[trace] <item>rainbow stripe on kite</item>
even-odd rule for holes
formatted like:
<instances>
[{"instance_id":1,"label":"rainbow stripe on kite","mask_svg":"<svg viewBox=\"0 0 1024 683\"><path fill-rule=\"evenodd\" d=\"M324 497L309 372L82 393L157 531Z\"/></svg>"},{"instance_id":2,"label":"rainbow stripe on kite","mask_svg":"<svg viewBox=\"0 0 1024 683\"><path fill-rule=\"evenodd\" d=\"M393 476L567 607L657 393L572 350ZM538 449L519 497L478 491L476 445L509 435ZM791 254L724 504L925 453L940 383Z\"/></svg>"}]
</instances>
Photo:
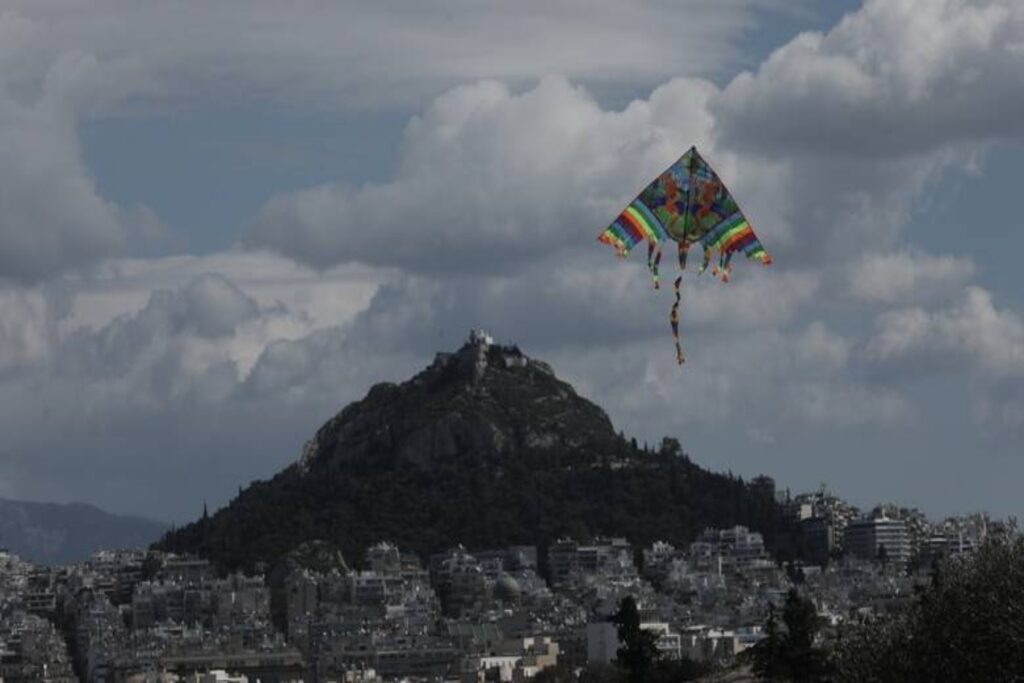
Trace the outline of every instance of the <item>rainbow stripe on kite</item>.
<instances>
[{"instance_id":1,"label":"rainbow stripe on kite","mask_svg":"<svg viewBox=\"0 0 1024 683\"><path fill-rule=\"evenodd\" d=\"M707 233L702 242L705 248L713 251L717 251L725 257L740 250L750 259L759 261L766 265L771 263L772 259L756 236L752 228L741 212L737 212L720 223Z\"/></svg>"},{"instance_id":2,"label":"rainbow stripe on kite","mask_svg":"<svg viewBox=\"0 0 1024 683\"><path fill-rule=\"evenodd\" d=\"M667 235L660 222L645 204L637 198L619 216L599 237L599 241L614 247L620 256L625 257L634 246L642 241L657 245L666 239Z\"/></svg>"}]
</instances>

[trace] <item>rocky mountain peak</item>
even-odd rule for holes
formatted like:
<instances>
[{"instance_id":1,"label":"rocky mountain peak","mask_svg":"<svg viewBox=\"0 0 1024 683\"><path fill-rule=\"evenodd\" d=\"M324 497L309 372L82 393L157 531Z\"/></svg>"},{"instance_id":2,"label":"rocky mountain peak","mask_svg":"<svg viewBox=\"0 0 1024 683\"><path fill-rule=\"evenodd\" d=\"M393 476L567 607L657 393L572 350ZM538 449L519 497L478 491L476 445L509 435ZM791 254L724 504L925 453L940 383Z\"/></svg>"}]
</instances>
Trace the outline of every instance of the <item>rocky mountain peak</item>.
<instances>
[{"instance_id":1,"label":"rocky mountain peak","mask_svg":"<svg viewBox=\"0 0 1024 683\"><path fill-rule=\"evenodd\" d=\"M298 465L302 472L349 462L403 463L426 466L440 458L470 458L492 460L556 449L561 453L586 451L591 457L616 450L617 438L605 412L576 393L570 385L558 379L548 364L528 357L517 346L500 344L483 331L472 330L466 342L455 352L438 353L431 365L403 384L383 383L373 386L363 400L353 403L325 424L304 449Z\"/></svg>"}]
</instances>

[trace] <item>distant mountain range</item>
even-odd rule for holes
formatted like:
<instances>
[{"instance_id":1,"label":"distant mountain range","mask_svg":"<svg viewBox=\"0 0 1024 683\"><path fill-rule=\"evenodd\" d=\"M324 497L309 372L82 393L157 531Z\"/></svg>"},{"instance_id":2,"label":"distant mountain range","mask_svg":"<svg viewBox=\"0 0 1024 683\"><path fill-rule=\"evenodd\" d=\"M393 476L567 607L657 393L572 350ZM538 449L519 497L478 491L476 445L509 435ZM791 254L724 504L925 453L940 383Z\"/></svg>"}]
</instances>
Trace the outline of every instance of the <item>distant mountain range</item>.
<instances>
[{"instance_id":1,"label":"distant mountain range","mask_svg":"<svg viewBox=\"0 0 1024 683\"><path fill-rule=\"evenodd\" d=\"M384 539L424 556L461 543L472 549L534 543L541 549L564 534L581 540L598 535L624 536L637 545L660 539L682 545L692 541L702 528L742 524L761 531L770 547L791 546L793 528L771 496L733 476L708 472L690 461L673 438L650 450L616 432L604 411L557 378L548 364L525 356L517 347L494 345L477 338L454 353L439 353L433 364L403 384L381 383L327 422L307 444L302 458L268 481L255 482L215 514L167 533L157 546L165 550L200 553L227 568L252 568L261 561L273 565L302 543L320 539L341 550L345 559L359 565L367 546Z\"/></svg>"},{"instance_id":2,"label":"distant mountain range","mask_svg":"<svg viewBox=\"0 0 1024 683\"><path fill-rule=\"evenodd\" d=\"M65 504L41 503L0 499L0 546L26 560L47 565L62 565L84 560L100 549L145 548L167 531L169 525L146 519L114 515L91 505L79 503Z\"/></svg>"}]
</instances>

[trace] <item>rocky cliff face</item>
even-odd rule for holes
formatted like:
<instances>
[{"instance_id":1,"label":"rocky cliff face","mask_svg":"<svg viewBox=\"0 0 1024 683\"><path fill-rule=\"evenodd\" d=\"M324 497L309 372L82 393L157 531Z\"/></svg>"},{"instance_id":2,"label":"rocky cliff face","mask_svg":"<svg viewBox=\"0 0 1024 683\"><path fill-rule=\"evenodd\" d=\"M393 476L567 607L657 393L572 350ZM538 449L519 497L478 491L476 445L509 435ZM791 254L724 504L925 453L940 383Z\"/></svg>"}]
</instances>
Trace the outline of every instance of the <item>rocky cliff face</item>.
<instances>
[{"instance_id":1,"label":"rocky cliff face","mask_svg":"<svg viewBox=\"0 0 1024 683\"><path fill-rule=\"evenodd\" d=\"M496 345L478 334L456 352L439 354L430 366L403 384L380 384L325 423L305 446L299 459L268 482L256 482L215 515L168 534L159 544L163 549L201 553L229 567L250 567L261 561L276 562L305 541L323 540L342 550L347 560L358 565L366 548L383 539L423 555L461 543L473 549L523 543L543 547L560 536L621 535L639 544L659 539L686 544L704 525L725 526L742 523L764 531L769 544L783 524L778 506L752 492L741 480L705 471L681 454L675 441L653 452L617 435L606 413L557 377L550 367L510 346Z\"/></svg>"}]
</instances>

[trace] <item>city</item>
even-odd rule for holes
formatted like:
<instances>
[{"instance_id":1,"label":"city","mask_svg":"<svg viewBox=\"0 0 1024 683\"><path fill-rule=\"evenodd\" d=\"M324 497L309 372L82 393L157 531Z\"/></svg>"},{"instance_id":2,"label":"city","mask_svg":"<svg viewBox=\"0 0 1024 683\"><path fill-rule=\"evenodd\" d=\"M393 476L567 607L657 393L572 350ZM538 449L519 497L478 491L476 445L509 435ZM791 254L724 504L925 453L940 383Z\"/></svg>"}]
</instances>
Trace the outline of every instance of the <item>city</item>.
<instances>
[{"instance_id":1,"label":"city","mask_svg":"<svg viewBox=\"0 0 1024 683\"><path fill-rule=\"evenodd\" d=\"M4 551L0 556L0 679L7 683L26 681L164 682L321 681L436 681L457 682L559 680L558 673L596 671L614 661L620 642L612 618L627 595L637 601L643 629L655 632L661 658L694 662L709 672L730 670L762 638L770 610L780 608L792 587L813 603L827 641L849 624L900 609L943 559L971 553L984 542L1016 537L1016 521L992 521L983 513L931 523L919 511L886 504L864 512L824 490L794 495L776 490L772 479L763 475L750 483L761 495L775 497L800 530L801 561L776 562L759 533L741 526L705 530L684 549L661 542L637 549L624 538L562 539L543 550L530 545L477 550L458 546L422 559L382 539L353 565L324 543L304 543L273 576L221 575L208 560L143 549L101 551L85 562L65 567L33 566Z\"/></svg>"}]
</instances>

